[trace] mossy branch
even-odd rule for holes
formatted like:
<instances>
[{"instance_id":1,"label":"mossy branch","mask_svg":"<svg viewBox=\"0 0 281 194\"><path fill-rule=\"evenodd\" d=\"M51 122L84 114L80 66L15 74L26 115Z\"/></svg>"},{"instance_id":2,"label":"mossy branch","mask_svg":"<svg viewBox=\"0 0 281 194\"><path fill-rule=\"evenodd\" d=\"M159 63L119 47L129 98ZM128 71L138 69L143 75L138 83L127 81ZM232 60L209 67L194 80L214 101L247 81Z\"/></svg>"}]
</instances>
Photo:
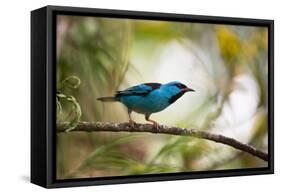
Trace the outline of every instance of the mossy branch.
<instances>
[{"instance_id":1,"label":"mossy branch","mask_svg":"<svg viewBox=\"0 0 281 194\"><path fill-rule=\"evenodd\" d=\"M268 154L255 148L255 147L249 145L238 141L238 140L218 134L216 134L200 130L183 128L174 127L170 127L162 125L156 130L153 125L149 124L136 124L132 127L127 123L119 123L97 122L81 122L74 128L70 132L103 132L101 131L108 132L144 132L164 134L184 136L189 136L208 140L227 145L239 150L246 152L263 160L268 162ZM63 122L61 123L57 123L57 132L59 133L66 132L69 127L69 122Z\"/></svg>"}]
</instances>

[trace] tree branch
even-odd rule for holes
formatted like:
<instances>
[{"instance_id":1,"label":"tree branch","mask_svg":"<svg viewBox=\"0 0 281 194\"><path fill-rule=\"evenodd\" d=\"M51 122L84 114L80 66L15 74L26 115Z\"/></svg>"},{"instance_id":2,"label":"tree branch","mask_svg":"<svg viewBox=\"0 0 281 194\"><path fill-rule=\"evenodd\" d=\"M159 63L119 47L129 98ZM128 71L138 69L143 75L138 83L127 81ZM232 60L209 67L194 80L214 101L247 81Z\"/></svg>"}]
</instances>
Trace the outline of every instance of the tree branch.
<instances>
[{"instance_id":1,"label":"tree branch","mask_svg":"<svg viewBox=\"0 0 281 194\"><path fill-rule=\"evenodd\" d=\"M164 134L184 136L189 136L198 138L205 139L231 146L236 149L246 152L263 160L268 162L268 154L253 147L247 144L242 143L232 138L227 137L222 135L210 133L205 131L192 129L172 127L161 125L159 129L156 130L153 125L149 124L137 124L133 127L130 126L129 123L119 123L97 122L80 122L74 129L69 132L79 132L77 131L84 132L99 132L103 131L112 132L146 132ZM65 132L69 127L69 123L64 122L62 123L57 123L57 132L60 133Z\"/></svg>"}]
</instances>

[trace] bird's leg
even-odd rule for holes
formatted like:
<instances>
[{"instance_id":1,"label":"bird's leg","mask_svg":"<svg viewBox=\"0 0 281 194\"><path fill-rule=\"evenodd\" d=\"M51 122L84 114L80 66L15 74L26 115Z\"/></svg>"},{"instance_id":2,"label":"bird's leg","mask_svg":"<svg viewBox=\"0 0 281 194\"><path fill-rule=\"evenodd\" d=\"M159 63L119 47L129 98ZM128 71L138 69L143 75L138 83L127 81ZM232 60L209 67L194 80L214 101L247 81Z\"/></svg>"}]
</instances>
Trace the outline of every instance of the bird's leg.
<instances>
[{"instance_id":1,"label":"bird's leg","mask_svg":"<svg viewBox=\"0 0 281 194\"><path fill-rule=\"evenodd\" d=\"M160 129L160 124L153 120L149 118L151 116L149 115L145 115L145 119L150 122L152 122L156 130L157 133L158 131L159 127Z\"/></svg>"},{"instance_id":2,"label":"bird's leg","mask_svg":"<svg viewBox=\"0 0 281 194\"><path fill-rule=\"evenodd\" d=\"M129 122L130 126L133 127L136 125L136 122L132 120L131 116L132 110L129 110L128 108Z\"/></svg>"}]
</instances>

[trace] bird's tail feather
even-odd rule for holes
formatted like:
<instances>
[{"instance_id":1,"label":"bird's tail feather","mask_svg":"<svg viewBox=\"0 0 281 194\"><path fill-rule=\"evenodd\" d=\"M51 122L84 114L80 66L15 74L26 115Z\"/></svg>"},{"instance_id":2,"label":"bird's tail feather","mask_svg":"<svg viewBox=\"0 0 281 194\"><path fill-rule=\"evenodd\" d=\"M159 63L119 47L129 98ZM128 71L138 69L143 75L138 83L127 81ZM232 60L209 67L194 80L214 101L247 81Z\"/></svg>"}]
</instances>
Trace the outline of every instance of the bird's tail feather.
<instances>
[{"instance_id":1,"label":"bird's tail feather","mask_svg":"<svg viewBox=\"0 0 281 194\"><path fill-rule=\"evenodd\" d=\"M116 101L116 98L114 97L101 97L96 99L104 102L112 102Z\"/></svg>"}]
</instances>

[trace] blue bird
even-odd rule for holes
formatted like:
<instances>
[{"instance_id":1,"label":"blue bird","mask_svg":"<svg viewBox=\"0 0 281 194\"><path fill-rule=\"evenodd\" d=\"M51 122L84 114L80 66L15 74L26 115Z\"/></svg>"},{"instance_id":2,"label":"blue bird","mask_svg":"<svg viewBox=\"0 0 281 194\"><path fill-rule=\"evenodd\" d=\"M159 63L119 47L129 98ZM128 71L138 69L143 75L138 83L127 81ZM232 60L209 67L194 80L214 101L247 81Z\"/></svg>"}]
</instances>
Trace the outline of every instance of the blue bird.
<instances>
[{"instance_id":1,"label":"blue bird","mask_svg":"<svg viewBox=\"0 0 281 194\"><path fill-rule=\"evenodd\" d=\"M185 85L177 81L173 81L166 84L154 83L145 83L131 87L125 90L116 92L115 96L111 97L101 97L96 100L107 102L120 102L126 106L128 110L129 120L131 126L134 126L135 122L132 120L131 115L132 111L145 115L145 119L150 122L152 122L155 128L158 129L160 125L155 121L150 119L150 115L153 113L159 112L163 110L172 104L177 100L184 94L188 92L196 91L190 88Z\"/></svg>"}]
</instances>

